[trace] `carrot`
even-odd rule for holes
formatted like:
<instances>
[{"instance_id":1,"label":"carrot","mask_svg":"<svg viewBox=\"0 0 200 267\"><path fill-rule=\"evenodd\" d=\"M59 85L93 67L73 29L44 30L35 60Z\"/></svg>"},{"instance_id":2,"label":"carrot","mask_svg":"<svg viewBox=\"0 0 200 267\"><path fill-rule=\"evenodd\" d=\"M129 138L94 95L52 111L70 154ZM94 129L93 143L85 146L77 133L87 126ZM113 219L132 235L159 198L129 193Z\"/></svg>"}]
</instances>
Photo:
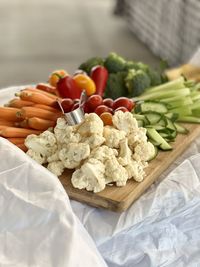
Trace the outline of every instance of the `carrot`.
<instances>
[{"instance_id":1,"label":"carrot","mask_svg":"<svg viewBox=\"0 0 200 267\"><path fill-rule=\"evenodd\" d=\"M20 92L19 95L22 100L31 101L35 103L40 104L51 106L55 101L54 99L50 98L49 97L37 92Z\"/></svg>"},{"instance_id":2,"label":"carrot","mask_svg":"<svg viewBox=\"0 0 200 267\"><path fill-rule=\"evenodd\" d=\"M3 120L14 121L18 121L21 119L18 117L16 117L16 113L20 111L20 109L12 107L0 107L0 119Z\"/></svg>"},{"instance_id":3,"label":"carrot","mask_svg":"<svg viewBox=\"0 0 200 267\"><path fill-rule=\"evenodd\" d=\"M16 146L22 150L22 151L27 152L28 148L23 144L25 143L20 143L22 144L16 144Z\"/></svg>"},{"instance_id":4,"label":"carrot","mask_svg":"<svg viewBox=\"0 0 200 267\"><path fill-rule=\"evenodd\" d=\"M25 106L33 106L34 104L34 103L30 101L26 101L21 99L15 98L16 99L12 99L7 105L10 107L21 108Z\"/></svg>"},{"instance_id":5,"label":"carrot","mask_svg":"<svg viewBox=\"0 0 200 267\"><path fill-rule=\"evenodd\" d=\"M13 137L11 138L7 138L7 140L14 144L24 144L25 138L21 137Z\"/></svg>"},{"instance_id":6,"label":"carrot","mask_svg":"<svg viewBox=\"0 0 200 267\"><path fill-rule=\"evenodd\" d=\"M46 105L39 104L35 104L34 107L36 107L42 109L48 110L52 112L59 112L60 110L61 109L57 109Z\"/></svg>"},{"instance_id":7,"label":"carrot","mask_svg":"<svg viewBox=\"0 0 200 267\"><path fill-rule=\"evenodd\" d=\"M31 134L35 134L37 135L41 133L43 131L37 131L37 130L21 128L11 127L7 127L1 130L0 131L0 136L8 138L15 137L26 137Z\"/></svg>"},{"instance_id":8,"label":"carrot","mask_svg":"<svg viewBox=\"0 0 200 267\"><path fill-rule=\"evenodd\" d=\"M57 99L61 99L61 98L57 96L44 91L36 88L29 87L24 89L20 92L35 92L40 93L46 96L47 96L52 99L56 100ZM18 95L18 93L15 94Z\"/></svg>"},{"instance_id":9,"label":"carrot","mask_svg":"<svg viewBox=\"0 0 200 267\"><path fill-rule=\"evenodd\" d=\"M28 124L30 128L38 130L43 130L43 131L48 129L50 127L54 127L56 123L55 121L47 120L35 117L31 118L28 119Z\"/></svg>"},{"instance_id":10,"label":"carrot","mask_svg":"<svg viewBox=\"0 0 200 267\"><path fill-rule=\"evenodd\" d=\"M49 85L51 84L40 83L38 85L37 83L36 89L38 89L48 93L53 94L59 96L58 92L56 88L56 87Z\"/></svg>"},{"instance_id":11,"label":"carrot","mask_svg":"<svg viewBox=\"0 0 200 267\"><path fill-rule=\"evenodd\" d=\"M3 126L15 126L15 122L12 121L0 120L0 125Z\"/></svg>"},{"instance_id":12,"label":"carrot","mask_svg":"<svg viewBox=\"0 0 200 267\"><path fill-rule=\"evenodd\" d=\"M44 119L53 121L57 120L57 118L61 116L61 111L59 114L58 112L54 113L50 111L46 110L43 110L39 108L33 107L24 107L18 112L16 113L17 117L25 119L28 118L36 117Z\"/></svg>"},{"instance_id":13,"label":"carrot","mask_svg":"<svg viewBox=\"0 0 200 267\"><path fill-rule=\"evenodd\" d=\"M0 125L0 130L2 130L8 127L10 127L5 125Z\"/></svg>"},{"instance_id":14,"label":"carrot","mask_svg":"<svg viewBox=\"0 0 200 267\"><path fill-rule=\"evenodd\" d=\"M29 129L30 128L28 124L28 120L26 119L22 120L24 121L16 122L15 125L16 127L25 128Z\"/></svg>"}]
</instances>

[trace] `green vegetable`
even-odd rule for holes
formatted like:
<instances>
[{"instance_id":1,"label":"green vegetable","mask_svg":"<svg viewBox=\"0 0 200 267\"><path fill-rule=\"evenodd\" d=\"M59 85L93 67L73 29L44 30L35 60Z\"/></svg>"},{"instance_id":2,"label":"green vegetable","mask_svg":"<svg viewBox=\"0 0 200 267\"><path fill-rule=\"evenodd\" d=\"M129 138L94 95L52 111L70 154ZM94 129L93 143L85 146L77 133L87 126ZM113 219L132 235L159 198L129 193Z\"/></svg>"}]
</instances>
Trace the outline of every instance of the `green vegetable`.
<instances>
[{"instance_id":1,"label":"green vegetable","mask_svg":"<svg viewBox=\"0 0 200 267\"><path fill-rule=\"evenodd\" d=\"M123 71L125 69L125 65L126 63L125 59L115 53L110 53L105 60L104 66L106 67L109 73L115 73Z\"/></svg>"},{"instance_id":2,"label":"green vegetable","mask_svg":"<svg viewBox=\"0 0 200 267\"><path fill-rule=\"evenodd\" d=\"M129 70L127 75L125 79L126 86L128 90L130 98L131 97L137 96L143 93L145 89L149 87L151 82L149 76L142 70L136 70L132 69L130 70Z\"/></svg>"},{"instance_id":3,"label":"green vegetable","mask_svg":"<svg viewBox=\"0 0 200 267\"><path fill-rule=\"evenodd\" d=\"M109 98L115 99L121 96L127 96L128 94L128 92L124 82L124 80L126 76L126 72L120 72L116 73L110 73L107 82L104 97Z\"/></svg>"},{"instance_id":4,"label":"green vegetable","mask_svg":"<svg viewBox=\"0 0 200 267\"><path fill-rule=\"evenodd\" d=\"M163 150L171 150L172 148L158 132L153 128L147 128L147 136L155 142L159 144L160 144L159 147L160 148Z\"/></svg>"},{"instance_id":5,"label":"green vegetable","mask_svg":"<svg viewBox=\"0 0 200 267\"><path fill-rule=\"evenodd\" d=\"M88 74L90 74L91 70L94 66L101 65L103 66L104 64L104 59L103 59L100 57L93 57L87 60L87 61L82 63L79 67L79 69L83 70L84 71Z\"/></svg>"}]
</instances>

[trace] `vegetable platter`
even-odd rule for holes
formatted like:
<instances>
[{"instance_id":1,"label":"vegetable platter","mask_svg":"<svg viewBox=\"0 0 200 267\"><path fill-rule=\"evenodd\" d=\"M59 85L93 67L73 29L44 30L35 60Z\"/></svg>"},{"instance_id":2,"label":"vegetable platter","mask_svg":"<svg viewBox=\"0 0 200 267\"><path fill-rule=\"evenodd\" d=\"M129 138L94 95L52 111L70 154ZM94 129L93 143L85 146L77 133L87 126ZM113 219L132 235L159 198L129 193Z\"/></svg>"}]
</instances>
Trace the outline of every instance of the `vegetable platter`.
<instances>
[{"instance_id":1,"label":"vegetable platter","mask_svg":"<svg viewBox=\"0 0 200 267\"><path fill-rule=\"evenodd\" d=\"M0 136L12 142L40 164L44 165L59 178L71 198L99 207L102 207L116 211L122 211L128 208L134 200L138 198L159 176L189 145L199 134L200 110L200 85L193 80L187 80L182 76L170 82L167 76L163 70L155 70L141 62L128 61L115 53L110 53L106 58L94 57L81 64L72 76L64 70L59 70L52 72L47 83L40 83L35 86L27 86L15 93L15 97L8 100L0 110ZM72 126L66 118L74 115L78 111L82 111L82 121ZM86 97L84 101L80 99L85 91Z\"/></svg>"}]
</instances>

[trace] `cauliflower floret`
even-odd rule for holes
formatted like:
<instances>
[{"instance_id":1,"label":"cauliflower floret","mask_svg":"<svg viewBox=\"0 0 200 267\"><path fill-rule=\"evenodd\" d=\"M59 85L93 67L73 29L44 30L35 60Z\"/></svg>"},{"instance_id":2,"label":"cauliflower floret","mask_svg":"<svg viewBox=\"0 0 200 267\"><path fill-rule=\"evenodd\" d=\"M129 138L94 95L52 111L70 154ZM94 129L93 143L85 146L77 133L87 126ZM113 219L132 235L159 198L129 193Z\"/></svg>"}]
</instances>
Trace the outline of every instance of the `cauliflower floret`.
<instances>
[{"instance_id":1,"label":"cauliflower floret","mask_svg":"<svg viewBox=\"0 0 200 267\"><path fill-rule=\"evenodd\" d=\"M81 138L81 135L75 131L77 131L77 125L71 126L69 126L64 118L60 118L57 120L57 124L55 128L54 129L55 136L58 142L59 143L61 144L76 143L80 142Z\"/></svg>"},{"instance_id":2,"label":"cauliflower floret","mask_svg":"<svg viewBox=\"0 0 200 267\"><path fill-rule=\"evenodd\" d=\"M29 135L25 140L25 144L28 149L33 151L26 153L30 156L32 155L37 157L36 154L40 155L43 159L42 162L45 163L48 157L55 153L55 152L57 149L57 141L53 133L47 130L48 131L45 131L39 135L38 136L33 134L34 135ZM41 159L39 159L39 162L41 162ZM34 151L35 153L31 152Z\"/></svg>"},{"instance_id":3,"label":"cauliflower floret","mask_svg":"<svg viewBox=\"0 0 200 267\"><path fill-rule=\"evenodd\" d=\"M134 160L132 160L130 164L126 166L125 167L126 170L128 174L128 179L134 178L135 181L140 182L144 179L145 174L144 170L145 164L141 163L143 162L138 162Z\"/></svg>"},{"instance_id":4,"label":"cauliflower floret","mask_svg":"<svg viewBox=\"0 0 200 267\"><path fill-rule=\"evenodd\" d=\"M147 142L146 129L141 127L140 127L133 132L131 132L128 136L128 144L132 151L136 145L141 142Z\"/></svg>"},{"instance_id":5,"label":"cauliflower floret","mask_svg":"<svg viewBox=\"0 0 200 267\"><path fill-rule=\"evenodd\" d=\"M113 120L113 124L118 130L122 130L126 132L126 133L130 133L136 130L138 127L137 121L130 112L126 112L118 111L113 115L112 122Z\"/></svg>"},{"instance_id":6,"label":"cauliflower floret","mask_svg":"<svg viewBox=\"0 0 200 267\"><path fill-rule=\"evenodd\" d=\"M105 142L105 138L101 135L97 134L93 134L95 135L92 135L88 137L85 137L80 141L83 142L87 144L89 144L90 148L93 149L100 146Z\"/></svg>"},{"instance_id":7,"label":"cauliflower floret","mask_svg":"<svg viewBox=\"0 0 200 267\"><path fill-rule=\"evenodd\" d=\"M89 159L89 160L82 165L80 169L76 170L72 175L72 177L71 181L73 185L75 188L84 189L84 188L89 191L99 192L103 190L105 187L105 176L104 178L105 167L103 163L96 159L92 158Z\"/></svg>"},{"instance_id":8,"label":"cauliflower floret","mask_svg":"<svg viewBox=\"0 0 200 267\"><path fill-rule=\"evenodd\" d=\"M63 172L65 167L63 163L61 162L63 161L52 161L54 162L50 162L47 167L48 170L57 176L60 176Z\"/></svg>"},{"instance_id":9,"label":"cauliflower floret","mask_svg":"<svg viewBox=\"0 0 200 267\"><path fill-rule=\"evenodd\" d=\"M105 140L105 144L109 147L114 148L118 148L119 146L119 142L123 139L125 138L126 134L126 132L125 131L121 131L110 126L106 126L104 127L103 136L104 136L106 141Z\"/></svg>"},{"instance_id":10,"label":"cauliflower floret","mask_svg":"<svg viewBox=\"0 0 200 267\"><path fill-rule=\"evenodd\" d=\"M137 161L148 161L150 157L151 157L155 150L154 151L154 147L152 143L148 142L140 142L142 143L138 143L135 147L134 150L133 159L135 159Z\"/></svg>"},{"instance_id":11,"label":"cauliflower floret","mask_svg":"<svg viewBox=\"0 0 200 267\"><path fill-rule=\"evenodd\" d=\"M105 169L106 183L116 182L116 185L119 186L125 186L128 178L128 174L125 168L119 164L119 163L116 158L117 157L113 157L109 159L105 162Z\"/></svg>"},{"instance_id":12,"label":"cauliflower floret","mask_svg":"<svg viewBox=\"0 0 200 267\"><path fill-rule=\"evenodd\" d=\"M100 161L104 163L104 162L112 157L114 157L118 155L118 153L116 149L113 149L108 147L104 145L103 146L93 149L90 155L90 158L94 158L99 160Z\"/></svg>"},{"instance_id":13,"label":"cauliflower floret","mask_svg":"<svg viewBox=\"0 0 200 267\"><path fill-rule=\"evenodd\" d=\"M69 169L73 169L79 166L82 160L86 159L90 154L90 148L88 144L82 143L71 143L65 148L64 148L59 151L59 158L63 163L65 167Z\"/></svg>"},{"instance_id":14,"label":"cauliflower floret","mask_svg":"<svg viewBox=\"0 0 200 267\"><path fill-rule=\"evenodd\" d=\"M89 135L97 134L102 136L103 132L103 122L98 115L94 113L89 113L91 114L85 114L85 119L78 127L78 133L82 136L91 136Z\"/></svg>"},{"instance_id":15,"label":"cauliflower floret","mask_svg":"<svg viewBox=\"0 0 200 267\"><path fill-rule=\"evenodd\" d=\"M47 156L44 156L41 154L31 149L29 149L26 153L27 155L31 157L31 158L37 162L42 165L43 164L45 164L47 162L46 157Z\"/></svg>"},{"instance_id":16,"label":"cauliflower floret","mask_svg":"<svg viewBox=\"0 0 200 267\"><path fill-rule=\"evenodd\" d=\"M132 157L130 156L132 156L132 152L128 146L128 141L126 137L125 139L121 140L120 143L120 147L118 161L122 166L124 166L128 165L131 161Z\"/></svg>"},{"instance_id":17,"label":"cauliflower floret","mask_svg":"<svg viewBox=\"0 0 200 267\"><path fill-rule=\"evenodd\" d=\"M56 151L54 154L48 157L47 158L47 162L48 162L51 163L49 162L59 161L60 160L59 157L59 151Z\"/></svg>"}]
</instances>

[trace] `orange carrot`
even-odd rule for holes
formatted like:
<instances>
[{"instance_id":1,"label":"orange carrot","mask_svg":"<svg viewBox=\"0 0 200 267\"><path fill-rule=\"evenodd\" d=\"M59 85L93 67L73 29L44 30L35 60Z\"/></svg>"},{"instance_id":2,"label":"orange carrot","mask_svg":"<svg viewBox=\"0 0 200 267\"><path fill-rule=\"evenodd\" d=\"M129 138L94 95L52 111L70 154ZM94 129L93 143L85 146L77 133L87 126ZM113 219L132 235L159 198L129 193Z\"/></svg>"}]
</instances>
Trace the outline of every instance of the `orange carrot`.
<instances>
[{"instance_id":1,"label":"orange carrot","mask_svg":"<svg viewBox=\"0 0 200 267\"><path fill-rule=\"evenodd\" d=\"M28 148L23 144L25 143L20 143L22 144L16 144L16 146L22 150L22 151L27 152Z\"/></svg>"},{"instance_id":2,"label":"orange carrot","mask_svg":"<svg viewBox=\"0 0 200 267\"><path fill-rule=\"evenodd\" d=\"M55 121L47 120L35 117L31 118L28 119L28 124L30 128L38 130L43 130L43 131L48 129L50 127L54 127L56 123Z\"/></svg>"},{"instance_id":3,"label":"orange carrot","mask_svg":"<svg viewBox=\"0 0 200 267\"><path fill-rule=\"evenodd\" d=\"M11 138L7 138L7 140L14 144L24 144L25 138L19 137L13 137Z\"/></svg>"},{"instance_id":4,"label":"orange carrot","mask_svg":"<svg viewBox=\"0 0 200 267\"><path fill-rule=\"evenodd\" d=\"M46 96L47 96L52 99L56 100L57 99L61 99L61 98L53 94L51 94L42 90L35 88L29 87L24 89L20 92L35 92L40 93ZM18 95L18 93L15 94Z\"/></svg>"},{"instance_id":5,"label":"orange carrot","mask_svg":"<svg viewBox=\"0 0 200 267\"><path fill-rule=\"evenodd\" d=\"M36 103L34 103L30 101L26 101L21 99L15 98L16 99L12 99L8 104L9 107L21 108L25 106L32 106Z\"/></svg>"},{"instance_id":6,"label":"orange carrot","mask_svg":"<svg viewBox=\"0 0 200 267\"><path fill-rule=\"evenodd\" d=\"M39 108L33 107L23 107L16 115L17 117L25 119L28 118L36 117L48 120L52 120L53 121L57 120L57 118L61 116L61 111L59 114L58 112L54 113L50 111L46 110L43 110Z\"/></svg>"},{"instance_id":7,"label":"orange carrot","mask_svg":"<svg viewBox=\"0 0 200 267\"><path fill-rule=\"evenodd\" d=\"M15 137L26 137L31 134L35 134L37 135L41 133L43 131L37 131L37 130L21 128L11 127L7 127L1 130L0 131L0 136L8 138Z\"/></svg>"},{"instance_id":8,"label":"orange carrot","mask_svg":"<svg viewBox=\"0 0 200 267\"><path fill-rule=\"evenodd\" d=\"M0 120L0 125L3 126L15 126L15 122L12 121Z\"/></svg>"},{"instance_id":9,"label":"orange carrot","mask_svg":"<svg viewBox=\"0 0 200 267\"><path fill-rule=\"evenodd\" d=\"M15 125L16 127L25 128L29 129L30 128L28 124L28 120L26 119L22 120L24 121L16 122Z\"/></svg>"},{"instance_id":10,"label":"orange carrot","mask_svg":"<svg viewBox=\"0 0 200 267\"><path fill-rule=\"evenodd\" d=\"M60 110L61 109L57 109L46 105L39 104L35 104L34 107L36 107L42 109L48 110L52 112L59 112Z\"/></svg>"},{"instance_id":11,"label":"orange carrot","mask_svg":"<svg viewBox=\"0 0 200 267\"><path fill-rule=\"evenodd\" d=\"M10 127L5 125L0 125L0 130L2 130L8 127Z\"/></svg>"},{"instance_id":12,"label":"orange carrot","mask_svg":"<svg viewBox=\"0 0 200 267\"><path fill-rule=\"evenodd\" d=\"M0 107L0 119L3 120L14 121L18 121L21 119L18 117L16 117L16 113L20 111L20 109L12 107Z\"/></svg>"},{"instance_id":13,"label":"orange carrot","mask_svg":"<svg viewBox=\"0 0 200 267\"><path fill-rule=\"evenodd\" d=\"M55 100L46 96L43 94L36 92L23 92L19 93L19 95L22 100L31 101L38 104L48 105L49 106L53 105L53 104Z\"/></svg>"},{"instance_id":14,"label":"orange carrot","mask_svg":"<svg viewBox=\"0 0 200 267\"><path fill-rule=\"evenodd\" d=\"M38 89L46 92L52 94L59 96L58 92L56 88L56 87L49 85L51 84L40 83L38 85L37 83L36 89Z\"/></svg>"}]
</instances>

